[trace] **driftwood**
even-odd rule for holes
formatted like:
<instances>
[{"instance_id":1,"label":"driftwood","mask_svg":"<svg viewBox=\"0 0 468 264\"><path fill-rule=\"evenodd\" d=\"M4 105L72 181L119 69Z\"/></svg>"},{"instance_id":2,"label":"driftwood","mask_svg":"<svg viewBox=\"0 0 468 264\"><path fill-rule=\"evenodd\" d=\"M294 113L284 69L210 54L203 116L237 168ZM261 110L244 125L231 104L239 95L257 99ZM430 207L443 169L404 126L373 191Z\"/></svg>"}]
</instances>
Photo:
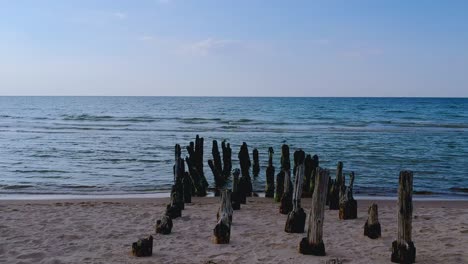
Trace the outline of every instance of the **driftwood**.
<instances>
[{"instance_id":1,"label":"driftwood","mask_svg":"<svg viewBox=\"0 0 468 264\"><path fill-rule=\"evenodd\" d=\"M231 161L232 151L230 145L230 144L223 141L221 145L222 146L223 158L223 169L222 169L225 179L229 178L232 168L232 159Z\"/></svg>"},{"instance_id":2,"label":"driftwood","mask_svg":"<svg viewBox=\"0 0 468 264\"><path fill-rule=\"evenodd\" d=\"M165 215L159 220L157 220L156 227L156 233L165 234L163 235L170 234L173 226L173 224L172 220L169 216Z\"/></svg>"},{"instance_id":3,"label":"driftwood","mask_svg":"<svg viewBox=\"0 0 468 264\"><path fill-rule=\"evenodd\" d=\"M147 238L139 239L138 241L133 243L132 246L132 255L137 257L141 257L152 256L153 242L153 238L151 235Z\"/></svg>"},{"instance_id":4,"label":"driftwood","mask_svg":"<svg viewBox=\"0 0 468 264\"><path fill-rule=\"evenodd\" d=\"M301 150L295 152L295 159L297 155L298 162L295 179L293 198L293 209L288 215L285 227L285 232L292 233L303 233L305 224L306 216L305 212L301 206L301 200L303 188L302 186L303 184L305 167L304 164L304 157L305 153Z\"/></svg>"},{"instance_id":5,"label":"driftwood","mask_svg":"<svg viewBox=\"0 0 468 264\"><path fill-rule=\"evenodd\" d=\"M206 188L208 187L208 183L206 179L204 174L203 163L203 145L204 139L196 135L195 143L191 141L188 147L187 145L187 151L190 156L186 157L187 167L188 165L190 175L192 179L193 185L192 194L196 195L201 197L206 196Z\"/></svg>"},{"instance_id":6,"label":"driftwood","mask_svg":"<svg viewBox=\"0 0 468 264\"><path fill-rule=\"evenodd\" d=\"M303 254L307 254L321 256L325 256L325 247L322 239L323 235L323 230L324 212L326 200L328 189L329 171L318 166L316 176L315 188L312 199L312 207L309 215L309 219L307 237L303 238L300 243L299 248L299 252Z\"/></svg>"},{"instance_id":7,"label":"driftwood","mask_svg":"<svg viewBox=\"0 0 468 264\"><path fill-rule=\"evenodd\" d=\"M241 169L241 177L239 181L239 190L238 190L241 195L244 195L249 197L252 196L252 191L253 191L251 178L249 172L251 164L247 145L244 141L240 149L238 156ZM241 203L245 203L245 201L241 201Z\"/></svg>"},{"instance_id":8,"label":"driftwood","mask_svg":"<svg viewBox=\"0 0 468 264\"><path fill-rule=\"evenodd\" d=\"M269 150L269 155L268 166L266 170L266 184L265 197L273 198L274 196L274 188L275 188L274 184L275 168L273 165L273 157L274 151L272 147L270 147Z\"/></svg>"},{"instance_id":9,"label":"driftwood","mask_svg":"<svg viewBox=\"0 0 468 264\"><path fill-rule=\"evenodd\" d=\"M166 215L172 219L174 219L182 216L182 212L181 214L182 209L177 201L179 201L178 194L177 192L173 191L171 193L171 203L167 205L166 211L165 214ZM173 190L175 189L175 185L174 184L172 188Z\"/></svg>"},{"instance_id":10,"label":"driftwood","mask_svg":"<svg viewBox=\"0 0 468 264\"><path fill-rule=\"evenodd\" d=\"M346 187L344 183L345 179L343 176L343 183L344 189L340 189L340 194L339 215L339 219L345 220L350 219L356 219L357 217L357 201L354 199L353 194L353 186L355 177L354 172L351 172L350 177L350 185Z\"/></svg>"},{"instance_id":11,"label":"driftwood","mask_svg":"<svg viewBox=\"0 0 468 264\"><path fill-rule=\"evenodd\" d=\"M343 164L341 161L337 163L336 176L335 180L331 180L329 186L329 196L328 194L329 208L331 210L339 210L339 195L343 188L344 188L343 183L344 183L343 176Z\"/></svg>"},{"instance_id":12,"label":"driftwood","mask_svg":"<svg viewBox=\"0 0 468 264\"><path fill-rule=\"evenodd\" d=\"M259 154L257 149L255 147L252 154L253 158L252 172L254 177L256 177L258 176L260 171L259 158Z\"/></svg>"},{"instance_id":13,"label":"driftwood","mask_svg":"<svg viewBox=\"0 0 468 264\"><path fill-rule=\"evenodd\" d=\"M293 188L290 175L290 171L285 169L284 174L284 190L283 194L281 198L281 202L279 212L282 214L287 214L292 211L293 207L292 199L293 193Z\"/></svg>"},{"instance_id":14,"label":"driftwood","mask_svg":"<svg viewBox=\"0 0 468 264\"><path fill-rule=\"evenodd\" d=\"M281 168L279 173L277 174L276 178L276 182L275 197L274 195L275 202L280 202L282 198L284 191L284 186L285 170L290 170L289 148L289 146L285 144L283 146L282 144L281 155Z\"/></svg>"},{"instance_id":15,"label":"driftwood","mask_svg":"<svg viewBox=\"0 0 468 264\"><path fill-rule=\"evenodd\" d=\"M233 210L231 204L231 190L223 190L221 193L221 204L219 209L217 215L218 222L213 231L213 236L212 241L216 244L228 244L230 240L231 227Z\"/></svg>"},{"instance_id":16,"label":"driftwood","mask_svg":"<svg viewBox=\"0 0 468 264\"><path fill-rule=\"evenodd\" d=\"M399 177L398 202L398 229L397 240L392 243L392 250L391 261L397 263L415 263L416 249L412 240L412 219L413 207L412 203L413 181L413 171L401 171Z\"/></svg>"},{"instance_id":17,"label":"driftwood","mask_svg":"<svg viewBox=\"0 0 468 264\"><path fill-rule=\"evenodd\" d=\"M245 194L241 195L238 188L240 171L239 169L235 169L233 172L233 176L232 191L231 198L232 206L233 210L240 210L241 204L241 203L242 198L245 204L246 197L245 199Z\"/></svg>"},{"instance_id":18,"label":"driftwood","mask_svg":"<svg viewBox=\"0 0 468 264\"><path fill-rule=\"evenodd\" d=\"M372 239L375 239L381 237L381 226L378 219L378 208L377 204L373 203L372 203L368 210L368 218L364 226L364 235Z\"/></svg>"}]
</instances>

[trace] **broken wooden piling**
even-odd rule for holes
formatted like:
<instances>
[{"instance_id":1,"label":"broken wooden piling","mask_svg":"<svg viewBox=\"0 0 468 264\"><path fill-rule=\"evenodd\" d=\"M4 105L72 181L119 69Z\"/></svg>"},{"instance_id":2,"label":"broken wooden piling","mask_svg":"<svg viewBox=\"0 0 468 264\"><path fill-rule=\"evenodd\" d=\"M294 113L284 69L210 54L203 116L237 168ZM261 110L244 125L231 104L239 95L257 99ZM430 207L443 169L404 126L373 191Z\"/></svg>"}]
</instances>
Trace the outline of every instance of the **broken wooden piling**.
<instances>
[{"instance_id":1,"label":"broken wooden piling","mask_svg":"<svg viewBox=\"0 0 468 264\"><path fill-rule=\"evenodd\" d=\"M304 157L305 153L301 150L295 152L294 156L296 161L297 158L297 163L295 179L293 197L293 209L288 215L285 227L285 232L292 233L303 233L305 224L306 216L305 212L301 206L301 200L303 188L304 176L305 169L304 162Z\"/></svg>"},{"instance_id":2,"label":"broken wooden piling","mask_svg":"<svg viewBox=\"0 0 468 264\"><path fill-rule=\"evenodd\" d=\"M344 175L342 179L343 181L343 185L342 183L343 188L340 191L339 214L339 219L345 220L350 219L356 219L357 217L357 201L354 199L353 194L353 186L355 178L355 176L354 172L350 172L350 182L349 186L345 186L345 180Z\"/></svg>"},{"instance_id":3,"label":"broken wooden piling","mask_svg":"<svg viewBox=\"0 0 468 264\"><path fill-rule=\"evenodd\" d=\"M253 158L252 172L254 177L256 177L258 176L260 171L259 158L259 154L257 149L255 147L252 154Z\"/></svg>"},{"instance_id":4,"label":"broken wooden piling","mask_svg":"<svg viewBox=\"0 0 468 264\"><path fill-rule=\"evenodd\" d=\"M152 256L153 242L153 237L150 235L149 237L140 239L132 244L132 255L138 257L143 257Z\"/></svg>"},{"instance_id":5,"label":"broken wooden piling","mask_svg":"<svg viewBox=\"0 0 468 264\"><path fill-rule=\"evenodd\" d=\"M199 137L199 135L196 135L195 143L191 141L188 147L186 148L189 155L186 159L186 161L193 184L192 194L201 197L206 196L206 188L208 187L208 183L206 179L204 174L203 163L203 145L204 139Z\"/></svg>"},{"instance_id":6,"label":"broken wooden piling","mask_svg":"<svg viewBox=\"0 0 468 264\"><path fill-rule=\"evenodd\" d=\"M273 157L274 151L272 147L270 147L269 150L269 155L268 166L266 170L266 184L265 197L272 198L274 197L274 191L275 187L274 180L275 168L273 165Z\"/></svg>"},{"instance_id":7,"label":"broken wooden piling","mask_svg":"<svg viewBox=\"0 0 468 264\"><path fill-rule=\"evenodd\" d=\"M156 233L165 234L163 235L170 234L173 226L173 224L172 220L169 216L165 215L159 220L157 220L156 226L155 231L156 229Z\"/></svg>"},{"instance_id":8,"label":"broken wooden piling","mask_svg":"<svg viewBox=\"0 0 468 264\"><path fill-rule=\"evenodd\" d=\"M307 236L301 240L299 247L299 253L320 256L325 256L325 247L322 239L323 235L323 230L324 212L326 200L328 190L329 170L318 167L317 169L315 187L312 199L312 207L309 216L309 220Z\"/></svg>"},{"instance_id":9,"label":"broken wooden piling","mask_svg":"<svg viewBox=\"0 0 468 264\"><path fill-rule=\"evenodd\" d=\"M239 182L239 192L245 194L246 198L252 196L252 191L253 191L251 178L249 173L250 169L251 163L249 155L248 148L247 144L244 141L240 149L238 156L241 169L241 176ZM242 204L245 201L241 201Z\"/></svg>"},{"instance_id":10,"label":"broken wooden piling","mask_svg":"<svg viewBox=\"0 0 468 264\"><path fill-rule=\"evenodd\" d=\"M241 200L245 201L245 193L241 198L241 194L239 192L239 187L238 189L240 171L239 169L235 169L233 172L232 192L231 197L232 206L233 210L240 210L241 206Z\"/></svg>"},{"instance_id":11,"label":"broken wooden piling","mask_svg":"<svg viewBox=\"0 0 468 264\"><path fill-rule=\"evenodd\" d=\"M412 219L413 207L412 203L413 181L413 171L401 171L399 177L398 202L398 227L397 240L392 242L392 248L391 261L397 263L415 263L416 249L412 240Z\"/></svg>"},{"instance_id":12,"label":"broken wooden piling","mask_svg":"<svg viewBox=\"0 0 468 264\"><path fill-rule=\"evenodd\" d=\"M276 179L276 185L275 194L274 198L275 202L280 202L284 192L284 186L285 170L290 170L289 148L289 146L285 144L282 145L281 154L281 168L279 173L277 174Z\"/></svg>"},{"instance_id":13,"label":"broken wooden piling","mask_svg":"<svg viewBox=\"0 0 468 264\"><path fill-rule=\"evenodd\" d=\"M232 218L233 213L231 203L231 190L221 190L221 202L220 207L218 211L217 216L218 221L213 231L213 236L212 241L216 244L227 244L230 242L230 238Z\"/></svg>"},{"instance_id":14,"label":"broken wooden piling","mask_svg":"<svg viewBox=\"0 0 468 264\"><path fill-rule=\"evenodd\" d=\"M335 180L332 180L330 185L329 183L330 188L328 197L329 203L329 209L332 210L339 210L339 195L343 188L343 164L341 161L337 163L336 176Z\"/></svg>"},{"instance_id":15,"label":"broken wooden piling","mask_svg":"<svg viewBox=\"0 0 468 264\"><path fill-rule=\"evenodd\" d=\"M378 208L377 204L373 203L369 206L368 213L368 218L364 226L364 235L372 239L375 239L381 237L381 226L378 219Z\"/></svg>"},{"instance_id":16,"label":"broken wooden piling","mask_svg":"<svg viewBox=\"0 0 468 264\"><path fill-rule=\"evenodd\" d=\"M223 160L223 169L222 169L225 179L229 178L231 173L232 167L232 159L231 161L232 151L229 143L225 144L227 143L224 141L222 141L221 148L222 146Z\"/></svg>"}]
</instances>

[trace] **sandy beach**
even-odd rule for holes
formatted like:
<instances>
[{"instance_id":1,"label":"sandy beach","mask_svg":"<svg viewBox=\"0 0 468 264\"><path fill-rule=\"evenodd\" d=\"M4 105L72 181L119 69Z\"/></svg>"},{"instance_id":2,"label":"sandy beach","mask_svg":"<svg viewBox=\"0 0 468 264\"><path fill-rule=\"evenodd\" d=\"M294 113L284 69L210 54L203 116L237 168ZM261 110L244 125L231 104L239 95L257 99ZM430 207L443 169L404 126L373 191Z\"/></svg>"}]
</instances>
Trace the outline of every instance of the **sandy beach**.
<instances>
[{"instance_id":1,"label":"sandy beach","mask_svg":"<svg viewBox=\"0 0 468 264\"><path fill-rule=\"evenodd\" d=\"M396 201L378 201L380 222L382 226L382 237L375 241L363 236L363 226L367 217L367 208L371 200L358 200L358 220L338 220L338 211L326 211L324 226L324 240L327 256L321 257L300 255L297 250L300 239L307 234L290 234L283 232L286 216L278 213L279 204L265 198L250 198L240 211L234 211L230 245L216 245L211 242L212 231L215 225L218 198L206 198L194 198L192 204L187 204L182 217L174 220L173 232L169 235L155 234L155 222L163 213L168 199L164 198L84 200L0 201L0 263L172 263L325 263L329 260L338 258L344 263L390 263L391 243L396 238ZM468 263L466 248L468 244L468 201L414 201L413 240L417 250L416 263ZM130 255L131 243L141 237L152 234L155 238L153 257L137 258ZM303 199L303 205L308 212L311 203L310 199Z\"/></svg>"}]
</instances>

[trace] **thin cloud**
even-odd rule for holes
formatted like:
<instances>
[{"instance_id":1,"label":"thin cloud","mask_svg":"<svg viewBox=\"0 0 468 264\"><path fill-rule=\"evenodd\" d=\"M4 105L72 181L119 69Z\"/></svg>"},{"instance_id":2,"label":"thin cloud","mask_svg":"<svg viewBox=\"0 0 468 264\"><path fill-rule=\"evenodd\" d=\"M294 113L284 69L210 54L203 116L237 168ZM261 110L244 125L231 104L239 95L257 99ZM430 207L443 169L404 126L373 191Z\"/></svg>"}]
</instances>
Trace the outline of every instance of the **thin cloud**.
<instances>
[{"instance_id":1,"label":"thin cloud","mask_svg":"<svg viewBox=\"0 0 468 264\"><path fill-rule=\"evenodd\" d=\"M122 12L114 12L113 11L112 16L118 19L123 20L127 18L127 14Z\"/></svg>"},{"instance_id":2,"label":"thin cloud","mask_svg":"<svg viewBox=\"0 0 468 264\"><path fill-rule=\"evenodd\" d=\"M181 52L185 54L189 54L199 56L205 56L214 53L225 51L231 49L240 48L238 47L242 45L240 41L224 39L207 38L207 39L200 40L192 43L187 44L182 46Z\"/></svg>"},{"instance_id":3,"label":"thin cloud","mask_svg":"<svg viewBox=\"0 0 468 264\"><path fill-rule=\"evenodd\" d=\"M343 54L345 57L356 58L363 58L373 56L381 55L384 52L380 49L375 48L372 48L368 49L356 49L343 52Z\"/></svg>"}]
</instances>

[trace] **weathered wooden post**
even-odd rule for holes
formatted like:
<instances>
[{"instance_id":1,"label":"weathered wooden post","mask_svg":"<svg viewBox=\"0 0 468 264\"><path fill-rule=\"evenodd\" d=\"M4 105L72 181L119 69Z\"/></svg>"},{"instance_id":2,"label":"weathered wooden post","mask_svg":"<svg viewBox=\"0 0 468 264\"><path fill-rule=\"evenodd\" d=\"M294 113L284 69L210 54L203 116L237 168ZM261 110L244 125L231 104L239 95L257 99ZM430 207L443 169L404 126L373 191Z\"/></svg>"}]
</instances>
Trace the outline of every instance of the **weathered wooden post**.
<instances>
[{"instance_id":1,"label":"weathered wooden post","mask_svg":"<svg viewBox=\"0 0 468 264\"><path fill-rule=\"evenodd\" d=\"M304 162L304 181L303 188L302 197L306 198L308 197L312 197L312 193L310 190L310 183L312 175L312 162L313 164L312 158L310 154L308 154L305 159Z\"/></svg>"},{"instance_id":2,"label":"weathered wooden post","mask_svg":"<svg viewBox=\"0 0 468 264\"><path fill-rule=\"evenodd\" d=\"M208 160L208 164L213 174L215 182L215 186L216 190L218 190L224 186L225 182L225 178L223 174L221 160L217 142L216 140L213 140L213 145L212 150L213 160ZM220 193L215 191L215 197L217 193Z\"/></svg>"},{"instance_id":3,"label":"weathered wooden post","mask_svg":"<svg viewBox=\"0 0 468 264\"><path fill-rule=\"evenodd\" d=\"M242 198L238 188L240 171L239 169L235 169L233 172L232 195L231 193L232 205L233 210L240 210L241 206L241 201L243 197L244 202L246 200L245 195L244 193Z\"/></svg>"},{"instance_id":4,"label":"weathered wooden post","mask_svg":"<svg viewBox=\"0 0 468 264\"><path fill-rule=\"evenodd\" d=\"M300 243L299 248L299 252L303 254L307 254L319 256L325 256L325 247L322 238L323 234L323 230L324 212L326 200L328 190L329 170L318 167L317 170L316 177L315 188L312 199L312 207L309 216L309 220L307 237L303 238Z\"/></svg>"},{"instance_id":5,"label":"weathered wooden post","mask_svg":"<svg viewBox=\"0 0 468 264\"><path fill-rule=\"evenodd\" d=\"M398 229L397 240L392 243L392 250L391 261L397 263L415 263L416 249L412 240L412 219L413 207L412 203L413 181L413 171L401 171L399 177L398 202Z\"/></svg>"},{"instance_id":6,"label":"weathered wooden post","mask_svg":"<svg viewBox=\"0 0 468 264\"><path fill-rule=\"evenodd\" d=\"M341 161L337 163L336 178L334 181L331 181L331 188L329 192L329 209L332 210L339 210L339 196L340 192L343 187L344 180L343 179L343 164Z\"/></svg>"},{"instance_id":7,"label":"weathered wooden post","mask_svg":"<svg viewBox=\"0 0 468 264\"><path fill-rule=\"evenodd\" d=\"M203 145L204 139L199 137L199 135L196 135L195 143L191 141L188 147L187 145L187 152L189 153L189 157L185 158L189 169L190 177L191 175L192 179L194 186L192 193L198 196L206 196L206 188L208 187L208 183L206 179L204 174L203 161Z\"/></svg>"},{"instance_id":8,"label":"weathered wooden post","mask_svg":"<svg viewBox=\"0 0 468 264\"><path fill-rule=\"evenodd\" d=\"M339 215L339 219L345 220L350 219L356 219L357 217L357 201L354 199L353 194L353 187L355 176L354 172L351 172L350 177L350 185L346 187L344 183L345 179L343 176L343 185L344 189L341 189L340 192Z\"/></svg>"},{"instance_id":9,"label":"weathered wooden post","mask_svg":"<svg viewBox=\"0 0 468 264\"><path fill-rule=\"evenodd\" d=\"M153 238L151 235L147 238L144 238L140 239L132 244L132 255L137 257L141 257L152 256L153 242Z\"/></svg>"},{"instance_id":10,"label":"weathered wooden post","mask_svg":"<svg viewBox=\"0 0 468 264\"><path fill-rule=\"evenodd\" d=\"M240 149L238 156L241 169L241 177L239 181L239 192L245 194L245 196L252 196L252 185L251 178L249 172L251 164L247 145L244 141ZM241 200L241 204L246 202Z\"/></svg>"},{"instance_id":11,"label":"weathered wooden post","mask_svg":"<svg viewBox=\"0 0 468 264\"><path fill-rule=\"evenodd\" d=\"M369 206L368 213L368 218L364 226L364 235L372 239L375 239L381 237L381 226L378 219L378 208L377 204L373 203Z\"/></svg>"},{"instance_id":12,"label":"weathered wooden post","mask_svg":"<svg viewBox=\"0 0 468 264\"><path fill-rule=\"evenodd\" d=\"M163 235L170 234L173 226L173 224L172 220L169 216L165 215L159 220L157 220L156 227L156 233L165 234Z\"/></svg>"},{"instance_id":13,"label":"weathered wooden post","mask_svg":"<svg viewBox=\"0 0 468 264\"><path fill-rule=\"evenodd\" d=\"M293 198L293 209L288 215L285 227L285 232L292 233L303 233L305 224L306 216L305 212L301 206L301 199L303 188L305 166L304 165L304 157L305 153L301 150L295 152L295 158L297 155L298 164L296 170Z\"/></svg>"},{"instance_id":14,"label":"weathered wooden post","mask_svg":"<svg viewBox=\"0 0 468 264\"><path fill-rule=\"evenodd\" d=\"M265 197L273 198L274 196L274 188L275 188L274 184L275 168L273 165L273 157L274 151L272 147L270 147L269 150L269 157L268 166L266 170L266 186Z\"/></svg>"},{"instance_id":15,"label":"weathered wooden post","mask_svg":"<svg viewBox=\"0 0 468 264\"><path fill-rule=\"evenodd\" d=\"M184 191L183 190L184 199L184 203L191 203L192 190L193 184L191 177L190 179L190 174L187 172L184 173L183 183L183 187Z\"/></svg>"},{"instance_id":16,"label":"weathered wooden post","mask_svg":"<svg viewBox=\"0 0 468 264\"><path fill-rule=\"evenodd\" d=\"M184 161L181 157L181 148L179 144L175 144L175 163L173 167L174 179L174 185L172 189L172 192L177 192L176 200L175 202L180 209L183 210L184 208L184 189L183 180L185 176L185 168Z\"/></svg>"},{"instance_id":17,"label":"weathered wooden post","mask_svg":"<svg viewBox=\"0 0 468 264\"><path fill-rule=\"evenodd\" d=\"M253 169L252 167L253 176L256 177L258 176L260 171L259 158L259 154L257 149L255 147L253 150Z\"/></svg>"},{"instance_id":18,"label":"weathered wooden post","mask_svg":"<svg viewBox=\"0 0 468 264\"><path fill-rule=\"evenodd\" d=\"M279 212L282 214L288 214L293 208L292 198L293 194L293 188L290 175L290 170L285 170L284 173L284 190L283 195L281 198L281 202Z\"/></svg>"},{"instance_id":19,"label":"weathered wooden post","mask_svg":"<svg viewBox=\"0 0 468 264\"><path fill-rule=\"evenodd\" d=\"M222 146L223 158L223 174L225 178L225 179L229 178L231 173L232 167L232 159L231 161L232 151L230 145L230 144L223 141L221 145Z\"/></svg>"},{"instance_id":20,"label":"weathered wooden post","mask_svg":"<svg viewBox=\"0 0 468 264\"><path fill-rule=\"evenodd\" d=\"M178 192L174 191L175 187L175 185L173 185L171 193L171 200L170 204L167 205L165 215L166 215L172 219L174 219L178 217L181 217L182 213L181 214L182 208L180 207L180 203L178 201L180 200L178 196L179 195Z\"/></svg>"},{"instance_id":21,"label":"weathered wooden post","mask_svg":"<svg viewBox=\"0 0 468 264\"><path fill-rule=\"evenodd\" d=\"M280 202L284 192L284 186L285 170L290 170L289 148L289 146L285 144L282 145L281 156L281 168L279 173L277 174L276 178L276 182L275 197L274 195L275 202Z\"/></svg>"},{"instance_id":22,"label":"weathered wooden post","mask_svg":"<svg viewBox=\"0 0 468 264\"><path fill-rule=\"evenodd\" d=\"M312 158L312 171L310 183L309 190L312 194L315 188L315 179L317 171L316 168L320 167L319 166L319 157L316 155L315 154Z\"/></svg>"},{"instance_id":23,"label":"weathered wooden post","mask_svg":"<svg viewBox=\"0 0 468 264\"><path fill-rule=\"evenodd\" d=\"M213 236L212 241L216 244L227 244L230 242L230 238L232 218L231 196L231 192L228 190L223 190L221 193L221 204L217 216L218 221L213 231Z\"/></svg>"}]
</instances>

